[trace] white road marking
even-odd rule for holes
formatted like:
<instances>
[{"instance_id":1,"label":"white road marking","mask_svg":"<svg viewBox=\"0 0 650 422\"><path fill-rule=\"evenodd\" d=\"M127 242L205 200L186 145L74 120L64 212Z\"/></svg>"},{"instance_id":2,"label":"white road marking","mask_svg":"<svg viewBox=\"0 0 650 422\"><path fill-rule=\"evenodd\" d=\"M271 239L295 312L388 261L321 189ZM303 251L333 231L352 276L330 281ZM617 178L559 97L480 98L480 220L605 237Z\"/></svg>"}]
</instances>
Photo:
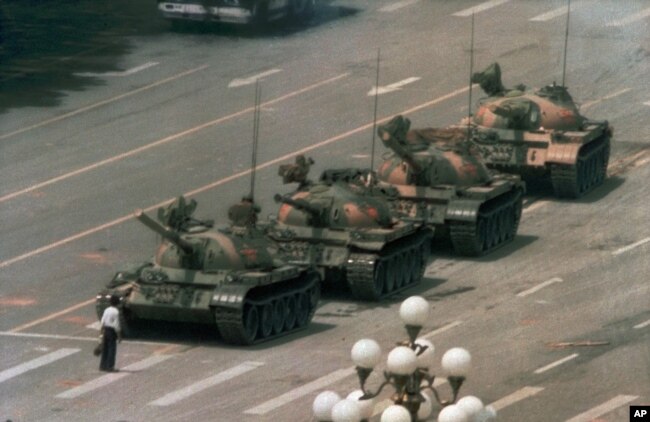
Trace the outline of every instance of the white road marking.
<instances>
[{"instance_id":1,"label":"white road marking","mask_svg":"<svg viewBox=\"0 0 650 422\"><path fill-rule=\"evenodd\" d=\"M99 331L101 328L101 321L97 321L91 324L86 325L86 328Z\"/></svg>"},{"instance_id":2,"label":"white road marking","mask_svg":"<svg viewBox=\"0 0 650 422\"><path fill-rule=\"evenodd\" d=\"M584 103L580 106L580 110L583 111L588 108L603 101L611 99L624 94L632 90L630 89L632 88L625 88L620 90L613 93L607 95L599 99L598 99Z\"/></svg>"},{"instance_id":3,"label":"white road marking","mask_svg":"<svg viewBox=\"0 0 650 422\"><path fill-rule=\"evenodd\" d=\"M650 242L650 237L643 239L627 246L618 249L611 253L614 255L619 255L630 250L649 242Z\"/></svg>"},{"instance_id":4,"label":"white road marking","mask_svg":"<svg viewBox=\"0 0 650 422\"><path fill-rule=\"evenodd\" d=\"M234 79L229 83L228 88L232 88L244 86L252 84L259 80L276 73L282 72L282 69L271 69L260 73L246 78L240 78Z\"/></svg>"},{"instance_id":5,"label":"white road marking","mask_svg":"<svg viewBox=\"0 0 650 422\"><path fill-rule=\"evenodd\" d=\"M548 204L549 202L550 201L539 200L541 201L536 201L528 207L524 208L522 212L525 213L531 212L539 208Z\"/></svg>"},{"instance_id":6,"label":"white road marking","mask_svg":"<svg viewBox=\"0 0 650 422\"><path fill-rule=\"evenodd\" d=\"M79 352L82 349L74 348L62 348L48 354L21 364L0 372L0 383L1 383L29 371L40 367Z\"/></svg>"},{"instance_id":7,"label":"white road marking","mask_svg":"<svg viewBox=\"0 0 650 422\"><path fill-rule=\"evenodd\" d=\"M527 386L518 390L513 393L498 400L490 404L496 411L498 411L522 400L535 395L544 390L544 387L535 387Z\"/></svg>"},{"instance_id":8,"label":"white road marking","mask_svg":"<svg viewBox=\"0 0 650 422\"><path fill-rule=\"evenodd\" d=\"M446 325L421 336L419 337L421 338L428 339L443 332L451 329L463 323L461 322L463 321L455 321Z\"/></svg>"},{"instance_id":9,"label":"white road marking","mask_svg":"<svg viewBox=\"0 0 650 422\"><path fill-rule=\"evenodd\" d=\"M381 12L392 12L419 2L421 0L402 0L383 7L378 10Z\"/></svg>"},{"instance_id":10,"label":"white road marking","mask_svg":"<svg viewBox=\"0 0 650 422\"><path fill-rule=\"evenodd\" d=\"M650 320L648 320L644 322L638 324L633 327L635 329L639 329L643 328L647 326L650 326Z\"/></svg>"},{"instance_id":11,"label":"white road marking","mask_svg":"<svg viewBox=\"0 0 650 422\"><path fill-rule=\"evenodd\" d=\"M442 96L400 112L356 128L303 148L268 161L257 166L257 170L261 170L265 168L285 161L298 155L307 153L318 148L334 143L371 128L377 124L382 124L390 120L396 114L408 115L437 104L464 93L470 89L467 87L463 87ZM31 257L87 236L130 220L134 217L130 214L120 218L50 244L31 251L5 261L0 261L0 269ZM183 194L187 198L250 174L250 169L247 169L209 184ZM150 211L169 204L177 198L172 198L155 205L148 207L143 211ZM193 131L198 128L194 128L189 131Z\"/></svg>"},{"instance_id":12,"label":"white road marking","mask_svg":"<svg viewBox=\"0 0 650 422\"><path fill-rule=\"evenodd\" d=\"M349 367L349 368L338 370L304 385L263 403L253 408L244 411L245 414L263 415L275 409L291 402L315 391L322 389L327 386L356 373L355 367Z\"/></svg>"},{"instance_id":13,"label":"white road marking","mask_svg":"<svg viewBox=\"0 0 650 422\"><path fill-rule=\"evenodd\" d=\"M253 362L249 361L216 374L210 377L168 394L150 403L150 405L161 406L168 406L209 388L229 380L264 365L262 362Z\"/></svg>"},{"instance_id":14,"label":"white road marking","mask_svg":"<svg viewBox=\"0 0 650 422\"><path fill-rule=\"evenodd\" d=\"M68 313L95 302L97 300L94 298L88 300L69 307L63 310L54 313L47 316L31 322L22 325L14 328L9 332L16 332L21 331L25 329L49 320L54 319L60 316Z\"/></svg>"},{"instance_id":15,"label":"white road marking","mask_svg":"<svg viewBox=\"0 0 650 422\"><path fill-rule=\"evenodd\" d=\"M410 77L403 80L386 86L374 87L369 91L367 95L370 96L380 95L400 90L404 86L412 83L417 81L421 79L420 77Z\"/></svg>"},{"instance_id":16,"label":"white road marking","mask_svg":"<svg viewBox=\"0 0 650 422\"><path fill-rule=\"evenodd\" d=\"M56 396L57 398L68 399L75 398L92 391L110 384L123 378L131 374L130 373L144 370L168 359L173 355L153 355L143 360L124 367L120 369L120 372L107 374L61 393Z\"/></svg>"},{"instance_id":17,"label":"white road marking","mask_svg":"<svg viewBox=\"0 0 650 422\"><path fill-rule=\"evenodd\" d=\"M77 341L98 342L98 337L85 337L71 336L47 334L31 333L19 333L11 331L0 332L0 336L23 338L35 338L55 340L68 340ZM157 346L177 346L174 344L168 343L147 341L131 340L123 340L124 343Z\"/></svg>"},{"instance_id":18,"label":"white road marking","mask_svg":"<svg viewBox=\"0 0 650 422\"><path fill-rule=\"evenodd\" d=\"M607 23L606 26L615 27L623 26L643 19L650 16L650 8L648 8L636 13L628 16L619 20Z\"/></svg>"},{"instance_id":19,"label":"white road marking","mask_svg":"<svg viewBox=\"0 0 650 422\"><path fill-rule=\"evenodd\" d=\"M650 106L650 101L648 101L646 102L642 103L647 106Z\"/></svg>"},{"instance_id":20,"label":"white road marking","mask_svg":"<svg viewBox=\"0 0 650 422\"><path fill-rule=\"evenodd\" d=\"M538 369L533 372L536 374L540 374L554 368L579 356L578 352L568 356Z\"/></svg>"},{"instance_id":21,"label":"white road marking","mask_svg":"<svg viewBox=\"0 0 650 422\"><path fill-rule=\"evenodd\" d=\"M540 14L528 20L538 22L543 22L551 20L555 18L566 14L568 10L568 5L566 5L561 7L545 13Z\"/></svg>"},{"instance_id":22,"label":"white road marking","mask_svg":"<svg viewBox=\"0 0 650 422\"><path fill-rule=\"evenodd\" d=\"M178 133L169 136L126 152L59 176L18 191L0 197L0 203L12 198L44 187L98 168L121 160L159 146L163 145L207 128L213 126L254 111L255 107L250 107L202 124ZM265 102L259 106L262 107L277 103L345 77L350 73L345 73L329 79L319 82Z\"/></svg>"},{"instance_id":23,"label":"white road marking","mask_svg":"<svg viewBox=\"0 0 650 422\"><path fill-rule=\"evenodd\" d=\"M508 2L511 0L490 0L473 7L454 13L453 16L463 17L467 17L473 14L481 12L500 5Z\"/></svg>"},{"instance_id":24,"label":"white road marking","mask_svg":"<svg viewBox=\"0 0 650 422\"><path fill-rule=\"evenodd\" d=\"M598 417L607 413L632 401L638 398L640 396L635 396L619 395L608 401L598 406L593 408L588 411L578 415L566 421L567 422L589 422Z\"/></svg>"},{"instance_id":25,"label":"white road marking","mask_svg":"<svg viewBox=\"0 0 650 422\"><path fill-rule=\"evenodd\" d=\"M131 75L151 67L155 66L159 64L158 62L148 62L142 65L123 71L116 71L97 73L92 72L88 72L74 73L75 75L85 77L122 77Z\"/></svg>"},{"instance_id":26,"label":"white road marking","mask_svg":"<svg viewBox=\"0 0 650 422\"><path fill-rule=\"evenodd\" d=\"M389 399L384 399L374 405L373 409L372 418L380 414L388 407L393 404L393 401ZM445 378L435 378L433 385L436 389L437 388L447 383L449 381Z\"/></svg>"},{"instance_id":27,"label":"white road marking","mask_svg":"<svg viewBox=\"0 0 650 422\"><path fill-rule=\"evenodd\" d=\"M563 281L562 279L558 277L554 277L531 288L527 290L521 292L516 295L518 297L524 297L536 292L552 284L564 282Z\"/></svg>"},{"instance_id":28,"label":"white road marking","mask_svg":"<svg viewBox=\"0 0 650 422\"><path fill-rule=\"evenodd\" d=\"M14 131L6 134L0 135L0 140L4 139L17 134L21 133L59 121L73 116L99 107L119 100L178 79L209 67L208 65L203 65L196 68L188 70L164 79L131 91L107 99L81 108L65 114L52 118L43 121Z\"/></svg>"}]
</instances>

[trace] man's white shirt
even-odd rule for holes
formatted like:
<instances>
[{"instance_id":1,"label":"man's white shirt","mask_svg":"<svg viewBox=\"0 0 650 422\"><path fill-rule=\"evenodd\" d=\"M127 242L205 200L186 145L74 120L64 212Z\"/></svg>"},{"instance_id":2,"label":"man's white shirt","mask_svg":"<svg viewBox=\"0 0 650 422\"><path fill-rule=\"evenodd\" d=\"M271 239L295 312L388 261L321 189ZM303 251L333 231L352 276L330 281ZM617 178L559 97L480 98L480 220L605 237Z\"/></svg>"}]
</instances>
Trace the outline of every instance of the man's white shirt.
<instances>
[{"instance_id":1,"label":"man's white shirt","mask_svg":"<svg viewBox=\"0 0 650 422\"><path fill-rule=\"evenodd\" d=\"M119 332L120 330L119 316L119 312L117 308L111 306L106 308L102 316L101 323L102 327L109 327L114 329Z\"/></svg>"}]
</instances>

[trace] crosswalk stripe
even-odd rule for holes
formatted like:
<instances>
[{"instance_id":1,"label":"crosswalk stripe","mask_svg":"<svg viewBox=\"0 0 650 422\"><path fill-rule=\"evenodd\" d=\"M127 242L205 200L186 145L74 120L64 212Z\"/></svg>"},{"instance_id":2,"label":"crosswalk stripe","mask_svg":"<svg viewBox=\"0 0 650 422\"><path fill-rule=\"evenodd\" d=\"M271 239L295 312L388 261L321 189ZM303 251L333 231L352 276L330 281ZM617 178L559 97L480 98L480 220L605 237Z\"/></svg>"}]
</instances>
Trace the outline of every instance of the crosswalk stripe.
<instances>
[{"instance_id":1,"label":"crosswalk stripe","mask_svg":"<svg viewBox=\"0 0 650 422\"><path fill-rule=\"evenodd\" d=\"M0 383L8 380L29 371L48 364L76 353L82 349L76 348L63 348L50 353L0 372Z\"/></svg>"},{"instance_id":2,"label":"crosswalk stripe","mask_svg":"<svg viewBox=\"0 0 650 422\"><path fill-rule=\"evenodd\" d=\"M638 396L619 395L608 401L587 411L576 416L566 421L567 422L588 422L594 419L630 402L638 398Z\"/></svg>"},{"instance_id":3,"label":"crosswalk stripe","mask_svg":"<svg viewBox=\"0 0 650 422\"><path fill-rule=\"evenodd\" d=\"M568 356L538 369L534 371L535 374L539 374L545 372L562 364L573 359L578 357L580 355L577 353L575 353Z\"/></svg>"},{"instance_id":4,"label":"crosswalk stripe","mask_svg":"<svg viewBox=\"0 0 650 422\"><path fill-rule=\"evenodd\" d=\"M173 355L153 355L143 360L127 366L121 369L121 371L117 373L110 373L90 381L84 384L68 390L56 396L57 398L72 399L112 383L127 376L132 372L141 371L170 358Z\"/></svg>"},{"instance_id":5,"label":"crosswalk stripe","mask_svg":"<svg viewBox=\"0 0 650 422\"><path fill-rule=\"evenodd\" d=\"M453 16L463 17L467 17L473 14L481 12L500 5L508 2L511 0L490 0L473 7L454 13Z\"/></svg>"},{"instance_id":6,"label":"crosswalk stripe","mask_svg":"<svg viewBox=\"0 0 650 422\"><path fill-rule=\"evenodd\" d=\"M262 415L317 390L319 390L331 384L356 373L355 367L349 367L349 368L338 370L302 386L292 390L284 394L243 412L246 414Z\"/></svg>"},{"instance_id":7,"label":"crosswalk stripe","mask_svg":"<svg viewBox=\"0 0 650 422\"><path fill-rule=\"evenodd\" d=\"M536 16L528 20L531 20L529 21L542 22L547 21L563 15L567 13L568 7L567 5L561 7L545 13Z\"/></svg>"},{"instance_id":8,"label":"crosswalk stripe","mask_svg":"<svg viewBox=\"0 0 650 422\"><path fill-rule=\"evenodd\" d=\"M543 387L535 387L527 386L518 390L513 393L498 400L490 404L496 411L498 411L511 405L522 400L537 394L543 390Z\"/></svg>"},{"instance_id":9,"label":"crosswalk stripe","mask_svg":"<svg viewBox=\"0 0 650 422\"><path fill-rule=\"evenodd\" d=\"M265 364L262 362L254 362L248 361L239 365L219 373L183 388L170 393L150 403L150 405L161 406L168 406L184 399L211 387L229 380L259 367Z\"/></svg>"}]
</instances>

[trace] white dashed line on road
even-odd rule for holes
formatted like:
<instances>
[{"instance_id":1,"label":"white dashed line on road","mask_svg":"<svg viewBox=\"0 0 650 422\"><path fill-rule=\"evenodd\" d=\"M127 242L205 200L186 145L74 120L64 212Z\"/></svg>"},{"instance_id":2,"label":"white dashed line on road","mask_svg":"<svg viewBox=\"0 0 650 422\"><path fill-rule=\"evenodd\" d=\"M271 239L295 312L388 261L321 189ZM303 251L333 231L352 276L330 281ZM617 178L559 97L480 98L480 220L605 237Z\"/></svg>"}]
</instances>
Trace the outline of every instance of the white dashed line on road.
<instances>
[{"instance_id":1,"label":"white dashed line on road","mask_svg":"<svg viewBox=\"0 0 650 422\"><path fill-rule=\"evenodd\" d=\"M566 421L567 422L589 422L600 416L605 414L634 400L638 398L638 396L619 395L608 401L583 413L576 416Z\"/></svg>"},{"instance_id":2,"label":"white dashed line on road","mask_svg":"<svg viewBox=\"0 0 650 422\"><path fill-rule=\"evenodd\" d=\"M423 335L420 336L420 338L427 339L446 331L451 329L463 323L461 322L463 321L455 321L453 322L448 324L432 331Z\"/></svg>"},{"instance_id":3,"label":"white dashed line on road","mask_svg":"<svg viewBox=\"0 0 650 422\"><path fill-rule=\"evenodd\" d=\"M0 383L1 383L29 371L51 363L76 353L82 349L74 348L63 348L56 351L13 367L0 372Z\"/></svg>"},{"instance_id":4,"label":"white dashed line on road","mask_svg":"<svg viewBox=\"0 0 650 422\"><path fill-rule=\"evenodd\" d=\"M392 12L419 2L421 0L404 0L397 2L383 7L378 10L381 12Z\"/></svg>"},{"instance_id":5,"label":"white dashed line on road","mask_svg":"<svg viewBox=\"0 0 650 422\"><path fill-rule=\"evenodd\" d=\"M116 71L97 73L91 72L73 73L77 76L88 77L121 77L128 76L134 74L151 67L155 66L159 64L158 62L148 62L142 65L123 71Z\"/></svg>"},{"instance_id":6,"label":"white dashed line on road","mask_svg":"<svg viewBox=\"0 0 650 422\"><path fill-rule=\"evenodd\" d=\"M645 327L650 326L650 320L648 320L644 322L638 324L633 327L635 329L640 329Z\"/></svg>"},{"instance_id":7,"label":"white dashed line on road","mask_svg":"<svg viewBox=\"0 0 650 422\"><path fill-rule=\"evenodd\" d=\"M57 395L56 398L70 399L75 398L92 391L110 384L127 376L132 372L136 372L144 370L166 360L173 355L153 355L143 360L124 367L120 369L120 372L107 374L78 386Z\"/></svg>"},{"instance_id":8,"label":"white dashed line on road","mask_svg":"<svg viewBox=\"0 0 650 422\"><path fill-rule=\"evenodd\" d=\"M187 398L206 389L224 382L264 365L262 362L251 362L249 361L219 373L183 388L170 393L148 404L158 406L168 406Z\"/></svg>"},{"instance_id":9,"label":"white dashed line on road","mask_svg":"<svg viewBox=\"0 0 650 422\"><path fill-rule=\"evenodd\" d=\"M513 393L498 400L490 404L496 411L498 411L522 400L535 395L544 390L544 387L535 387L527 386L518 390Z\"/></svg>"},{"instance_id":10,"label":"white dashed line on road","mask_svg":"<svg viewBox=\"0 0 650 422\"><path fill-rule=\"evenodd\" d=\"M578 352L568 356L538 369L533 372L536 374L540 374L556 367L562 365L562 364L578 357L579 356Z\"/></svg>"},{"instance_id":11,"label":"white dashed line on road","mask_svg":"<svg viewBox=\"0 0 650 422\"><path fill-rule=\"evenodd\" d=\"M561 7L545 13L536 16L528 20L538 22L543 22L551 20L557 17L562 16L566 14L568 10L568 6L565 5Z\"/></svg>"},{"instance_id":12,"label":"white dashed line on road","mask_svg":"<svg viewBox=\"0 0 650 422\"><path fill-rule=\"evenodd\" d=\"M648 101L646 102L642 103L647 106L650 106L650 101Z\"/></svg>"},{"instance_id":13,"label":"white dashed line on road","mask_svg":"<svg viewBox=\"0 0 650 422\"><path fill-rule=\"evenodd\" d=\"M650 242L650 237L643 239L627 246L618 249L611 253L614 255L619 255L633 249L642 245L646 243Z\"/></svg>"},{"instance_id":14,"label":"white dashed line on road","mask_svg":"<svg viewBox=\"0 0 650 422\"><path fill-rule=\"evenodd\" d=\"M633 14L621 19L607 23L606 26L612 27L616 27L623 26L630 24L643 19L650 16L650 7L637 13Z\"/></svg>"},{"instance_id":15,"label":"white dashed line on road","mask_svg":"<svg viewBox=\"0 0 650 422\"><path fill-rule=\"evenodd\" d=\"M563 279L562 279L558 277L554 277L527 290L521 292L517 294L517 297L524 297L536 292L550 285L563 282Z\"/></svg>"},{"instance_id":16,"label":"white dashed line on road","mask_svg":"<svg viewBox=\"0 0 650 422\"><path fill-rule=\"evenodd\" d=\"M374 87L369 91L367 95L370 96L380 95L400 90L403 87L407 85L417 81L421 79L420 77L409 77L409 78L402 80L386 86Z\"/></svg>"},{"instance_id":17,"label":"white dashed line on road","mask_svg":"<svg viewBox=\"0 0 650 422\"><path fill-rule=\"evenodd\" d=\"M580 111L583 111L590 107L606 100L608 100L619 96L631 91L631 88L625 88L620 90L613 93L607 95L601 98L583 103L580 107Z\"/></svg>"},{"instance_id":18,"label":"white dashed line on road","mask_svg":"<svg viewBox=\"0 0 650 422\"><path fill-rule=\"evenodd\" d=\"M252 84L264 78L264 77L272 75L276 73L282 72L282 69L270 69L270 70L262 72L256 75L251 76L246 78L242 78L234 79L229 83L228 88L232 88L244 86Z\"/></svg>"},{"instance_id":19,"label":"white dashed line on road","mask_svg":"<svg viewBox=\"0 0 650 422\"><path fill-rule=\"evenodd\" d=\"M467 17L473 14L481 12L487 10L505 3L509 2L511 0L491 0L470 8L454 13L453 16L463 17Z\"/></svg>"},{"instance_id":20,"label":"white dashed line on road","mask_svg":"<svg viewBox=\"0 0 650 422\"><path fill-rule=\"evenodd\" d=\"M315 391L320 390L332 384L356 373L355 367L349 367L349 368L338 370L326 375L300 387L294 389L288 392L248 410L244 411L245 414L263 415L275 409L291 402Z\"/></svg>"}]
</instances>

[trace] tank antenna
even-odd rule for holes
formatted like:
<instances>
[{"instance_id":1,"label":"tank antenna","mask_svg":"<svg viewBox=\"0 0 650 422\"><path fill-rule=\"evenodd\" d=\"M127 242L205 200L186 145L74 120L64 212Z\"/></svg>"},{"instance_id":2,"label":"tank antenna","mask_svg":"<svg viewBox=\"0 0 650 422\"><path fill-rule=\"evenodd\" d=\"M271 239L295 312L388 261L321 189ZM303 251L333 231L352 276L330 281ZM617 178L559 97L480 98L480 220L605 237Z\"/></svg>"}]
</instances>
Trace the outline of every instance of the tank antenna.
<instances>
[{"instance_id":1,"label":"tank antenna","mask_svg":"<svg viewBox=\"0 0 650 422\"><path fill-rule=\"evenodd\" d=\"M469 78L468 103L468 108L467 131L468 141L470 140L471 136L472 97L472 79L474 60L474 30L475 28L474 13L472 13L471 24L471 32L470 55Z\"/></svg>"},{"instance_id":2,"label":"tank antenna","mask_svg":"<svg viewBox=\"0 0 650 422\"><path fill-rule=\"evenodd\" d=\"M567 10L566 25L565 31L564 54L563 63L562 82L562 86L565 87L566 64L567 56L567 51L569 32L569 24L570 14L571 0L568 0L567 6Z\"/></svg>"},{"instance_id":3,"label":"tank antenna","mask_svg":"<svg viewBox=\"0 0 650 422\"><path fill-rule=\"evenodd\" d=\"M257 80L255 84L255 102L254 111L253 142L252 155L251 174L250 197L251 201L254 202L255 174L256 172L257 150L259 135L260 104L261 98L261 87L259 84L259 80Z\"/></svg>"},{"instance_id":4,"label":"tank antenna","mask_svg":"<svg viewBox=\"0 0 650 422\"><path fill-rule=\"evenodd\" d=\"M379 78L380 58L380 49L379 47L377 52L376 71L376 75L375 94L374 103L373 126L372 130L371 153L371 161L370 172L374 167L375 143L376 128L378 105Z\"/></svg>"}]
</instances>

